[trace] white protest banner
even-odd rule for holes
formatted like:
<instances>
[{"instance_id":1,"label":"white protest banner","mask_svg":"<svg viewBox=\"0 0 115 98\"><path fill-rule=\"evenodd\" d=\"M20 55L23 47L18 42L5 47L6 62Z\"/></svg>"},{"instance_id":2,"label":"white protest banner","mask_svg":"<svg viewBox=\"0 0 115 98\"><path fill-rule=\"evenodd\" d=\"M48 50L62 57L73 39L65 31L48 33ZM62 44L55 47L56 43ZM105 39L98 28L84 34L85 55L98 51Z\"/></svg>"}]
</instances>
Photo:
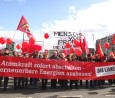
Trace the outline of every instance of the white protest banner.
<instances>
[{"instance_id":1,"label":"white protest banner","mask_svg":"<svg viewBox=\"0 0 115 98\"><path fill-rule=\"evenodd\" d=\"M44 46L45 48L51 50L61 50L65 49L65 43L68 42L73 43L74 38L75 39L79 39L79 33L75 32L71 32L61 31L56 32L58 31L51 31L53 32L49 32L50 38L46 40L45 39Z\"/></svg>"}]
</instances>

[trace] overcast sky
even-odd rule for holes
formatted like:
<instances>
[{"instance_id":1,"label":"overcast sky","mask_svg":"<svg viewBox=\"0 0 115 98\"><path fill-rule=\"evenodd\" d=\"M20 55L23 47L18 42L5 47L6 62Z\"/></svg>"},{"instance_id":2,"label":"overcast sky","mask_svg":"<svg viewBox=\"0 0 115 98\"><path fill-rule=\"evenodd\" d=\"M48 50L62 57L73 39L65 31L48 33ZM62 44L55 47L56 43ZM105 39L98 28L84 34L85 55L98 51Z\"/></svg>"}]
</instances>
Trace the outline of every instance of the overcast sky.
<instances>
[{"instance_id":1,"label":"overcast sky","mask_svg":"<svg viewBox=\"0 0 115 98\"><path fill-rule=\"evenodd\" d=\"M113 34L114 34L115 30L115 16L114 12L115 6L114 7L115 1L115 0L0 0L0 37L9 37L13 38L15 32L15 34L14 41L17 43L22 41L22 37L23 33L16 30L18 24L22 15L24 15L28 22L30 27L31 33L36 36L34 37L39 41L44 40L43 36L44 32L46 32L50 33L50 31L72 31L86 33L89 35L95 34L95 39L96 39ZM86 39L90 41L88 43L92 42L88 39ZM90 43L89 46L90 48Z\"/></svg>"}]
</instances>

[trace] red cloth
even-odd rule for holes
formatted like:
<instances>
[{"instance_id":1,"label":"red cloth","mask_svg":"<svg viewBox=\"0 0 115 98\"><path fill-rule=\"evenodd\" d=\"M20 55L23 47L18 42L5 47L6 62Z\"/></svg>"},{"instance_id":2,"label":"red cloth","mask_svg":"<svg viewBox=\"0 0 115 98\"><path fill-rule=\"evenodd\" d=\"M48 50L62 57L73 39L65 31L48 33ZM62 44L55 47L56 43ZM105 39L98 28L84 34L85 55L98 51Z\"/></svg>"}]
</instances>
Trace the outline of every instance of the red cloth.
<instances>
[{"instance_id":1,"label":"red cloth","mask_svg":"<svg viewBox=\"0 0 115 98\"><path fill-rule=\"evenodd\" d=\"M25 17L23 16L22 16L18 26L17 29L18 30L19 30L26 33L29 32L30 32L28 23Z\"/></svg>"}]
</instances>

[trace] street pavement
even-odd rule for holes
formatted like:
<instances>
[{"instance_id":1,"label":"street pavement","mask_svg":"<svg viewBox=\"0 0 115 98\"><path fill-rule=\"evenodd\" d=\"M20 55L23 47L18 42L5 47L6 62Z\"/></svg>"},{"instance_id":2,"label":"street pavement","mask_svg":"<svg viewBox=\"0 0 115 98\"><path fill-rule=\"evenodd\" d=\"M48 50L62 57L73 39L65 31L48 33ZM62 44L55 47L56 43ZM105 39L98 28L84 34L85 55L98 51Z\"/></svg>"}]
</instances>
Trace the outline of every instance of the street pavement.
<instances>
[{"instance_id":1,"label":"street pavement","mask_svg":"<svg viewBox=\"0 0 115 98\"><path fill-rule=\"evenodd\" d=\"M20 89L14 90L13 83L14 82L9 82L7 91L3 91L3 87L0 88L0 98L115 98L115 85L111 86L111 87L107 84L103 86L99 87L91 88L87 88L86 90L85 85L84 83L82 87L79 86L78 89L67 90L63 89L62 90L59 86L57 89L51 89L50 87L50 83L47 84L49 84L46 90L41 90L41 86L40 88L41 84L39 82L38 87L34 88L32 87L28 87L28 89Z\"/></svg>"}]
</instances>

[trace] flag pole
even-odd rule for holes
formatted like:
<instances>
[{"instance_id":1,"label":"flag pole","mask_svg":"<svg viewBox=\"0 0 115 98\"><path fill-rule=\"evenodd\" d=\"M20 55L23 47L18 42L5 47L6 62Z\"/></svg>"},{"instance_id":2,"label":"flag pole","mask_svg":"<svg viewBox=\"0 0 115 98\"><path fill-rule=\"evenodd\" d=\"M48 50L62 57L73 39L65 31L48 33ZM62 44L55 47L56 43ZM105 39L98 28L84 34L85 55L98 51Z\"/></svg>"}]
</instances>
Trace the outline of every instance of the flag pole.
<instances>
[{"instance_id":1,"label":"flag pole","mask_svg":"<svg viewBox=\"0 0 115 98\"><path fill-rule=\"evenodd\" d=\"M93 42L94 48L93 54L95 55L96 49L96 44L95 40L94 33L92 34L93 38Z\"/></svg>"},{"instance_id":2,"label":"flag pole","mask_svg":"<svg viewBox=\"0 0 115 98\"><path fill-rule=\"evenodd\" d=\"M15 36L17 30L16 30L13 36L13 40L12 38L13 41Z\"/></svg>"},{"instance_id":3,"label":"flag pole","mask_svg":"<svg viewBox=\"0 0 115 98\"><path fill-rule=\"evenodd\" d=\"M24 32L23 34L23 38L22 42L24 42Z\"/></svg>"},{"instance_id":4,"label":"flag pole","mask_svg":"<svg viewBox=\"0 0 115 98\"><path fill-rule=\"evenodd\" d=\"M106 49L106 53L108 56L108 49ZM107 37L107 43L108 41L108 35Z\"/></svg>"},{"instance_id":5,"label":"flag pole","mask_svg":"<svg viewBox=\"0 0 115 98\"><path fill-rule=\"evenodd\" d=\"M113 43L113 48L112 50L114 53L115 49L115 40L114 42L115 38L114 39L115 35L114 33L113 35L113 40L112 45Z\"/></svg>"}]
</instances>

